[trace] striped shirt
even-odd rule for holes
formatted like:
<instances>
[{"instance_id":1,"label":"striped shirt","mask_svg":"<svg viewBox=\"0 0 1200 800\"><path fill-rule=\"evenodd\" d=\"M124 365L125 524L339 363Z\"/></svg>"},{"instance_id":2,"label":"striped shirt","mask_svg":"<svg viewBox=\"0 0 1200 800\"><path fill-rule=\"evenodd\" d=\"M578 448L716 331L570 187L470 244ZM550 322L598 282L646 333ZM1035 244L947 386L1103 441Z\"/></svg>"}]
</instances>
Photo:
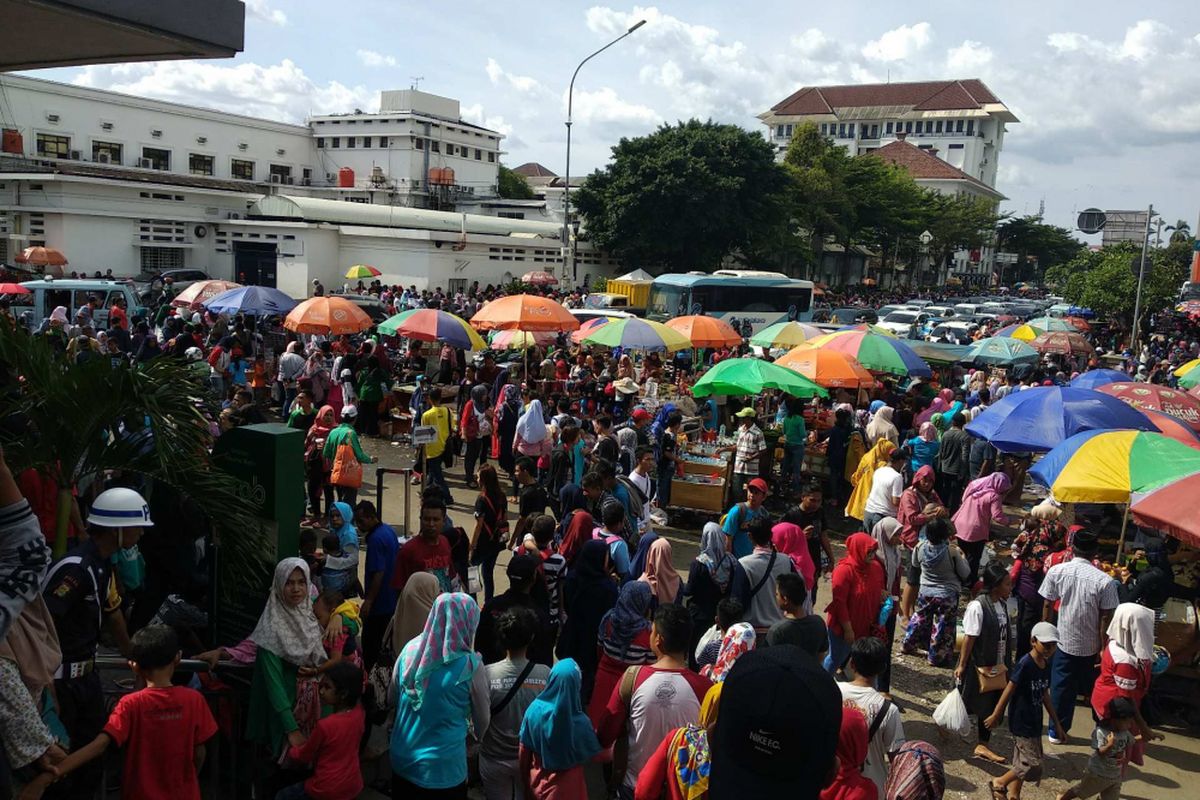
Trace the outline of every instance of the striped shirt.
<instances>
[{"instance_id":1,"label":"striped shirt","mask_svg":"<svg viewBox=\"0 0 1200 800\"><path fill-rule=\"evenodd\" d=\"M759 453L766 449L766 442L763 433L754 423L748 427L738 431L737 438L734 472L738 474L758 476L759 472Z\"/></svg>"},{"instance_id":2,"label":"striped shirt","mask_svg":"<svg viewBox=\"0 0 1200 800\"><path fill-rule=\"evenodd\" d=\"M564 557L558 553L554 553L547 555L543 552L542 570L549 599L550 614L552 624L556 626L561 624L560 592L561 582L567 565Z\"/></svg>"},{"instance_id":3,"label":"striped shirt","mask_svg":"<svg viewBox=\"0 0 1200 800\"><path fill-rule=\"evenodd\" d=\"M1101 647L1100 619L1102 612L1115 609L1119 602L1116 581L1094 566L1087 559L1076 557L1070 561L1053 566L1047 571L1039 591L1043 598L1051 602L1061 601L1058 617L1059 648L1068 655L1089 656L1098 653Z\"/></svg>"}]
</instances>

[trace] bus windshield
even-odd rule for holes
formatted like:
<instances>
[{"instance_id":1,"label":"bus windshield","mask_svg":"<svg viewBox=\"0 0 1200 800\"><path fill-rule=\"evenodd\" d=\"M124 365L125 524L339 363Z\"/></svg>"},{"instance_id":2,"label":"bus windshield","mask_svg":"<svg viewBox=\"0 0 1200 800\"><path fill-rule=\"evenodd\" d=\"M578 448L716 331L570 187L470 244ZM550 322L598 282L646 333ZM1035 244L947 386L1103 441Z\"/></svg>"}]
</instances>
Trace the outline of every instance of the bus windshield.
<instances>
[{"instance_id":1,"label":"bus windshield","mask_svg":"<svg viewBox=\"0 0 1200 800\"><path fill-rule=\"evenodd\" d=\"M688 314L684 302L686 293L691 291L680 287L659 285L653 285L648 300L647 314L667 319Z\"/></svg>"}]
</instances>

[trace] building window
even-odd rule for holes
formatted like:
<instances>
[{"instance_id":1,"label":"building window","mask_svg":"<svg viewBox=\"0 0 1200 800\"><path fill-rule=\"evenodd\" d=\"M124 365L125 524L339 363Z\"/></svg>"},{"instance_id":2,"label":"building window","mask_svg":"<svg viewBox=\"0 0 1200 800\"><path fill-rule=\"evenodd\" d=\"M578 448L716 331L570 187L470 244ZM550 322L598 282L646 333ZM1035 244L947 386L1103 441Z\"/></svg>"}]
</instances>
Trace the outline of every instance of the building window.
<instances>
[{"instance_id":1,"label":"building window","mask_svg":"<svg viewBox=\"0 0 1200 800\"><path fill-rule=\"evenodd\" d=\"M915 133L919 135L923 133L924 125L923 121L917 121L915 124Z\"/></svg>"},{"instance_id":2,"label":"building window","mask_svg":"<svg viewBox=\"0 0 1200 800\"><path fill-rule=\"evenodd\" d=\"M935 129L936 133L943 133L943 121L938 120L935 124Z\"/></svg>"},{"instance_id":3,"label":"building window","mask_svg":"<svg viewBox=\"0 0 1200 800\"><path fill-rule=\"evenodd\" d=\"M497 217L502 218L524 220L525 216L524 212L505 211L497 212Z\"/></svg>"},{"instance_id":4,"label":"building window","mask_svg":"<svg viewBox=\"0 0 1200 800\"><path fill-rule=\"evenodd\" d=\"M388 137L382 135L379 139L379 148L389 148L390 144Z\"/></svg>"},{"instance_id":5,"label":"building window","mask_svg":"<svg viewBox=\"0 0 1200 800\"><path fill-rule=\"evenodd\" d=\"M39 133L36 137L36 151L38 155L50 158L68 158L70 154L70 137Z\"/></svg>"},{"instance_id":6,"label":"building window","mask_svg":"<svg viewBox=\"0 0 1200 800\"><path fill-rule=\"evenodd\" d=\"M430 141L430 151L436 153L440 152L440 143L437 141Z\"/></svg>"},{"instance_id":7,"label":"building window","mask_svg":"<svg viewBox=\"0 0 1200 800\"><path fill-rule=\"evenodd\" d=\"M786 135L789 139L793 134L794 127L793 124L786 124Z\"/></svg>"},{"instance_id":8,"label":"building window","mask_svg":"<svg viewBox=\"0 0 1200 800\"><path fill-rule=\"evenodd\" d=\"M302 185L311 185L311 169L307 167L302 169Z\"/></svg>"},{"instance_id":9,"label":"building window","mask_svg":"<svg viewBox=\"0 0 1200 800\"><path fill-rule=\"evenodd\" d=\"M169 269L184 269L184 253L182 249L173 247L140 247L140 265L143 272L156 272Z\"/></svg>"},{"instance_id":10,"label":"building window","mask_svg":"<svg viewBox=\"0 0 1200 800\"><path fill-rule=\"evenodd\" d=\"M117 165L122 164L122 145L117 143L94 141L92 147L92 161L99 163L107 163Z\"/></svg>"},{"instance_id":11,"label":"building window","mask_svg":"<svg viewBox=\"0 0 1200 800\"><path fill-rule=\"evenodd\" d=\"M960 150L964 149L964 144L960 143L952 143L948 145L948 149L953 150Z\"/></svg>"},{"instance_id":12,"label":"building window","mask_svg":"<svg viewBox=\"0 0 1200 800\"><path fill-rule=\"evenodd\" d=\"M231 159L231 175L234 179L249 180L254 180L255 165L253 161L236 159Z\"/></svg>"},{"instance_id":13,"label":"building window","mask_svg":"<svg viewBox=\"0 0 1200 800\"><path fill-rule=\"evenodd\" d=\"M489 163L494 163L495 161L495 155L497 155L493 152L488 152L488 157L487 159Z\"/></svg>"},{"instance_id":14,"label":"building window","mask_svg":"<svg viewBox=\"0 0 1200 800\"><path fill-rule=\"evenodd\" d=\"M356 143L357 137L347 137L347 148L356 148Z\"/></svg>"},{"instance_id":15,"label":"building window","mask_svg":"<svg viewBox=\"0 0 1200 800\"><path fill-rule=\"evenodd\" d=\"M913 131L913 121L908 121L904 123L905 127L905 132L911 134Z\"/></svg>"},{"instance_id":16,"label":"building window","mask_svg":"<svg viewBox=\"0 0 1200 800\"><path fill-rule=\"evenodd\" d=\"M214 175L214 157L200 154L189 154L189 174L210 176Z\"/></svg>"},{"instance_id":17,"label":"building window","mask_svg":"<svg viewBox=\"0 0 1200 800\"><path fill-rule=\"evenodd\" d=\"M474 151L474 156L475 160L480 161L482 160L482 150L477 148Z\"/></svg>"},{"instance_id":18,"label":"building window","mask_svg":"<svg viewBox=\"0 0 1200 800\"><path fill-rule=\"evenodd\" d=\"M269 181L281 183L291 183L292 167L285 165L270 164L269 169Z\"/></svg>"},{"instance_id":19,"label":"building window","mask_svg":"<svg viewBox=\"0 0 1200 800\"><path fill-rule=\"evenodd\" d=\"M974 135L974 120L968 120L966 126L966 135L970 136Z\"/></svg>"},{"instance_id":20,"label":"building window","mask_svg":"<svg viewBox=\"0 0 1200 800\"><path fill-rule=\"evenodd\" d=\"M324 137L317 137L316 142L316 147L319 149L323 149L325 146L325 141Z\"/></svg>"},{"instance_id":21,"label":"building window","mask_svg":"<svg viewBox=\"0 0 1200 800\"><path fill-rule=\"evenodd\" d=\"M784 135L784 124L778 124L776 130L776 137L781 139Z\"/></svg>"},{"instance_id":22,"label":"building window","mask_svg":"<svg viewBox=\"0 0 1200 800\"><path fill-rule=\"evenodd\" d=\"M157 148L143 147L142 152L142 159L148 161L150 169L167 171L170 170L170 158L171 154L169 150Z\"/></svg>"},{"instance_id":23,"label":"building window","mask_svg":"<svg viewBox=\"0 0 1200 800\"><path fill-rule=\"evenodd\" d=\"M885 134L889 135L893 133L894 123L892 122L887 122L885 126Z\"/></svg>"},{"instance_id":24,"label":"building window","mask_svg":"<svg viewBox=\"0 0 1200 800\"><path fill-rule=\"evenodd\" d=\"M855 138L856 132L856 123L850 123L848 127L849 127L849 138Z\"/></svg>"},{"instance_id":25,"label":"building window","mask_svg":"<svg viewBox=\"0 0 1200 800\"><path fill-rule=\"evenodd\" d=\"M955 122L955 128L956 132L961 133L964 131L964 120L960 119Z\"/></svg>"},{"instance_id":26,"label":"building window","mask_svg":"<svg viewBox=\"0 0 1200 800\"><path fill-rule=\"evenodd\" d=\"M846 127L845 123L838 123L838 138L845 138L846 134Z\"/></svg>"},{"instance_id":27,"label":"building window","mask_svg":"<svg viewBox=\"0 0 1200 800\"><path fill-rule=\"evenodd\" d=\"M330 141L331 147L335 149L340 148L340 137L332 137Z\"/></svg>"},{"instance_id":28,"label":"building window","mask_svg":"<svg viewBox=\"0 0 1200 800\"><path fill-rule=\"evenodd\" d=\"M424 140L419 137L413 137L414 149L419 150L424 150Z\"/></svg>"},{"instance_id":29,"label":"building window","mask_svg":"<svg viewBox=\"0 0 1200 800\"><path fill-rule=\"evenodd\" d=\"M870 138L875 139L879 138L879 124L872 124L871 129Z\"/></svg>"}]
</instances>

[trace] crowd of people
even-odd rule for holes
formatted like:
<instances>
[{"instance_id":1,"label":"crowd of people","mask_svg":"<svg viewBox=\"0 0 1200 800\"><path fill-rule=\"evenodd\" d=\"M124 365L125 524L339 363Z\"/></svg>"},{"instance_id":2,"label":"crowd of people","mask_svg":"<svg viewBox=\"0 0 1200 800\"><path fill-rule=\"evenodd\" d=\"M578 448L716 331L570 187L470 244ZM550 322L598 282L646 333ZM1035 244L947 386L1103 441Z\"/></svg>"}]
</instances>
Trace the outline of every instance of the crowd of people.
<instances>
[{"instance_id":1,"label":"crowd of people","mask_svg":"<svg viewBox=\"0 0 1200 800\"><path fill-rule=\"evenodd\" d=\"M976 721L976 756L1010 768L990 784L994 799L1015 799L1041 775L1043 733L1055 744L1087 738L1095 752L1081 781L1062 800L1119 793L1122 770L1159 737L1140 710L1152 680L1154 605L1164 592L1194 597L1196 588L1150 582L1154 567L1194 560L1174 542L1142 537L1146 571L1123 586L1095 566L1104 521L1045 500L1020 519L1007 512L1021 496L1029 456L1002 453L964 431L966 424L1007 394L1069 379L1055 364L1002 373L947 368L931 380L882 381L870 391L807 401L779 396L693 400L686 388L709 364L748 354L729 348L667 359L582 347L566 337L508 364L490 352L470 364L462 351L380 336L298 337L252 319L175 311L166 297L156 322L109 313L115 327L101 340L84 313L57 309L41 332L69 365L100 352L136 362L163 355L191 363L221 409L212 433L276 418L303 432L307 519L297 553L278 561L259 622L243 641L207 647L193 597L173 593L156 613L130 614L128 599L146 568L137 543L164 534L153 499L121 484L79 498L74 548L51 565L37 498L0 464L0 555L18 565L2 599L0 673L6 709L0 715L8 782L26 797L87 795L110 745L122 747L124 797L197 796L206 747L220 731L205 699L175 673L182 654L213 666L240 665L251 675L244 731L224 732L255 743L259 791L278 798L352 799L370 784L397 798L464 798L474 782L489 800L585 798L591 789L638 800L784 795L840 800L921 800L942 797L946 778L937 746L906 738L891 673L899 658L922 658L945 674ZM729 510L698 530L698 553L681 575L664 524L685 438L731 433L717 453L732 460ZM396 418L434 429L418 464L419 528L401 536L359 492L372 441ZM1163 314L1141 359L1128 358L1129 374L1159 379L1197 350L1192 323ZM469 316L495 287L457 292L362 286L392 308L445 307ZM129 660L138 688L107 712L95 658L105 631ZM786 461L778 476L762 467L767 427L777 428ZM993 735L1006 715L1014 747L1010 757L993 750ZM468 498L446 478L460 456ZM814 475L807 455L818 451L827 467ZM1086 695L1095 726L1075 706ZM405 403L392 388L414 386Z\"/></svg>"}]
</instances>

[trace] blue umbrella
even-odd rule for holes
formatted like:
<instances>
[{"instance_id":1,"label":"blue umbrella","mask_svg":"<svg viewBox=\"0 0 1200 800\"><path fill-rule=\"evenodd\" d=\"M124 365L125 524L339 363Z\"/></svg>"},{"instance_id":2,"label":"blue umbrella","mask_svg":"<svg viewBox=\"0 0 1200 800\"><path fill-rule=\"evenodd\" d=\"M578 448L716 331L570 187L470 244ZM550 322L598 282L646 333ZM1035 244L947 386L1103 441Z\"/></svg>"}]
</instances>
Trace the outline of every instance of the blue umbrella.
<instances>
[{"instance_id":1,"label":"blue umbrella","mask_svg":"<svg viewBox=\"0 0 1200 800\"><path fill-rule=\"evenodd\" d=\"M1040 358L1039 353L1026 343L1018 339L998 337L993 337L980 340L970 345L962 360L975 362L979 364L996 365L1007 365L1023 363L1036 364Z\"/></svg>"},{"instance_id":2,"label":"blue umbrella","mask_svg":"<svg viewBox=\"0 0 1200 800\"><path fill-rule=\"evenodd\" d=\"M1130 376L1120 371L1109 369L1095 369L1080 374L1070 381L1070 386L1077 388L1093 389L1116 382L1126 382L1130 380Z\"/></svg>"},{"instance_id":3,"label":"blue umbrella","mask_svg":"<svg viewBox=\"0 0 1200 800\"><path fill-rule=\"evenodd\" d=\"M1070 436L1085 431L1100 429L1125 429L1152 431L1158 430L1145 414L1119 399L1093 390L1068 387L1036 387L1010 394L987 409L965 427L969 434L986 440L999 450L1008 452L1048 451Z\"/></svg>"},{"instance_id":4,"label":"blue umbrella","mask_svg":"<svg viewBox=\"0 0 1200 800\"><path fill-rule=\"evenodd\" d=\"M285 315L297 306L298 302L283 292L274 288L258 286L245 286L225 291L215 296L203 304L210 312L217 314L226 313L233 315L239 313L260 317L264 316Z\"/></svg>"}]
</instances>

